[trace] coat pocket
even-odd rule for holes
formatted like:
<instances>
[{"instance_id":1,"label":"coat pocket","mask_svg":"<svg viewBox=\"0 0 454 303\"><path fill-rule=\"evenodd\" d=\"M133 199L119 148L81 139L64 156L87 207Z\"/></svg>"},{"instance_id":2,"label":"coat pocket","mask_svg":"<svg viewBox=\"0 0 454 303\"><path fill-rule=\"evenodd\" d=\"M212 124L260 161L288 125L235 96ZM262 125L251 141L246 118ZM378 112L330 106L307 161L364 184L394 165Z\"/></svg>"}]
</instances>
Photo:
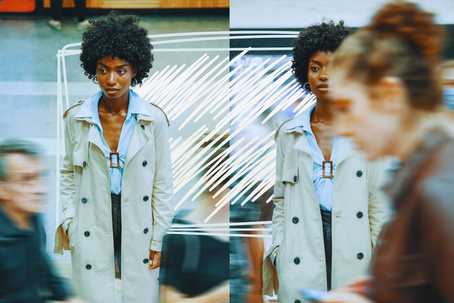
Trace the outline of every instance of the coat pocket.
<instances>
[{"instance_id":1,"label":"coat pocket","mask_svg":"<svg viewBox=\"0 0 454 303\"><path fill-rule=\"evenodd\" d=\"M294 184L298 183L299 179L299 171L297 163L293 161L286 159L284 163L282 174L282 179L281 181L285 184Z\"/></svg>"}]
</instances>

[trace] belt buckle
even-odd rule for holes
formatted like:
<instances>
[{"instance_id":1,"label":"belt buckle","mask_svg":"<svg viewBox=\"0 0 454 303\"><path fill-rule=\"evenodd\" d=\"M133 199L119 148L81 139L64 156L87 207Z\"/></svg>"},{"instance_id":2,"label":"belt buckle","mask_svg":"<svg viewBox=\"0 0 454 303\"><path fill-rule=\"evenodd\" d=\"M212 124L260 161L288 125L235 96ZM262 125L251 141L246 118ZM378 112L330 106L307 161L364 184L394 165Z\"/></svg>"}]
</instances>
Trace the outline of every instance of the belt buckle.
<instances>
[{"instance_id":1,"label":"belt buckle","mask_svg":"<svg viewBox=\"0 0 454 303\"><path fill-rule=\"evenodd\" d=\"M120 168L120 160L119 153L117 152L111 152L109 156L110 168Z\"/></svg>"},{"instance_id":2,"label":"belt buckle","mask_svg":"<svg viewBox=\"0 0 454 303\"><path fill-rule=\"evenodd\" d=\"M331 179L335 178L334 177L333 172L333 162L329 160L328 161L324 160L322 164L322 178Z\"/></svg>"}]
</instances>

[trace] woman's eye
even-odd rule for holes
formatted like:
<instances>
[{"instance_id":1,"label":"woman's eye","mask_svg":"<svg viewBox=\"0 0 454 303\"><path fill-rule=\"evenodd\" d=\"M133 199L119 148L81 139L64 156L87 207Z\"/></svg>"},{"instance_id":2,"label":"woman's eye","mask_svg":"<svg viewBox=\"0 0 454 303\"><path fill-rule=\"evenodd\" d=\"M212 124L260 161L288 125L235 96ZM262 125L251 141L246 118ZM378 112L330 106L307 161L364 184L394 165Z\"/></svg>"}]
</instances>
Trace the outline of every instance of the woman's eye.
<instances>
[{"instance_id":1,"label":"woman's eye","mask_svg":"<svg viewBox=\"0 0 454 303\"><path fill-rule=\"evenodd\" d=\"M107 73L106 72L106 70L102 68L98 68L98 73L103 74Z\"/></svg>"},{"instance_id":2,"label":"woman's eye","mask_svg":"<svg viewBox=\"0 0 454 303\"><path fill-rule=\"evenodd\" d=\"M122 69L117 72L121 75L122 75L126 74L126 70L124 69Z\"/></svg>"},{"instance_id":3,"label":"woman's eye","mask_svg":"<svg viewBox=\"0 0 454 303\"><path fill-rule=\"evenodd\" d=\"M317 66L311 66L311 71L314 72L314 73L319 71L321 69Z\"/></svg>"}]
</instances>

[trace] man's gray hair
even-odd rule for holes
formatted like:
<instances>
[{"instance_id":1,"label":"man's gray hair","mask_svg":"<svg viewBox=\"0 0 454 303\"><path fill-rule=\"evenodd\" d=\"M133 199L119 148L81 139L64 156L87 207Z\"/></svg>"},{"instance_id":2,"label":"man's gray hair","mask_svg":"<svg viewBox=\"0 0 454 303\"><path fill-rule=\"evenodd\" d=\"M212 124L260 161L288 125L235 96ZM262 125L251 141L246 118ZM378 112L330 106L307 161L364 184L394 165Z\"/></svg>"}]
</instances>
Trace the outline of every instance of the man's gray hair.
<instances>
[{"instance_id":1,"label":"man's gray hair","mask_svg":"<svg viewBox=\"0 0 454 303\"><path fill-rule=\"evenodd\" d=\"M4 181L7 177L6 156L13 154L19 154L26 155L32 157L38 157L41 155L41 151L39 147L35 144L29 141L24 140L20 139L8 139L0 141L0 181Z\"/></svg>"}]
</instances>

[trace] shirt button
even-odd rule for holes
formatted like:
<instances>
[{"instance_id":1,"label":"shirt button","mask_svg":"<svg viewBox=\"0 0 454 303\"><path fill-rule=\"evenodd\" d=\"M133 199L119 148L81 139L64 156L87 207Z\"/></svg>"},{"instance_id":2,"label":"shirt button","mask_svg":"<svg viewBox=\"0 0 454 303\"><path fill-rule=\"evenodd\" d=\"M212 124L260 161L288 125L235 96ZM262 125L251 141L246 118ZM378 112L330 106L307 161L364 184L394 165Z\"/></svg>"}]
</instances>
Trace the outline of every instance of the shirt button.
<instances>
[{"instance_id":1,"label":"shirt button","mask_svg":"<svg viewBox=\"0 0 454 303\"><path fill-rule=\"evenodd\" d=\"M362 260L364 258L364 254L362 253L358 253L357 255L357 259Z\"/></svg>"},{"instance_id":2,"label":"shirt button","mask_svg":"<svg viewBox=\"0 0 454 303\"><path fill-rule=\"evenodd\" d=\"M89 231L85 231L84 234L85 237L89 237L90 236L90 232Z\"/></svg>"},{"instance_id":3,"label":"shirt button","mask_svg":"<svg viewBox=\"0 0 454 303\"><path fill-rule=\"evenodd\" d=\"M144 234L147 234L149 230L150 229L146 228L143 230Z\"/></svg>"},{"instance_id":4,"label":"shirt button","mask_svg":"<svg viewBox=\"0 0 454 303\"><path fill-rule=\"evenodd\" d=\"M84 205L85 204L88 202L87 198L82 198L81 201Z\"/></svg>"},{"instance_id":5,"label":"shirt button","mask_svg":"<svg viewBox=\"0 0 454 303\"><path fill-rule=\"evenodd\" d=\"M357 177L362 177L363 173L361 170L358 170L356 173Z\"/></svg>"},{"instance_id":6,"label":"shirt button","mask_svg":"<svg viewBox=\"0 0 454 303\"><path fill-rule=\"evenodd\" d=\"M360 210L359 213L358 211L356 215L358 219L362 218L363 216L363 214Z\"/></svg>"},{"instance_id":7,"label":"shirt button","mask_svg":"<svg viewBox=\"0 0 454 303\"><path fill-rule=\"evenodd\" d=\"M296 257L295 259L294 257L294 262L296 265L300 264L300 258Z\"/></svg>"},{"instance_id":8,"label":"shirt button","mask_svg":"<svg viewBox=\"0 0 454 303\"><path fill-rule=\"evenodd\" d=\"M299 218L297 217L293 217L292 220L293 223L296 224L299 222Z\"/></svg>"},{"instance_id":9,"label":"shirt button","mask_svg":"<svg viewBox=\"0 0 454 303\"><path fill-rule=\"evenodd\" d=\"M143 199L144 202L147 202L149 200L149 196L144 196Z\"/></svg>"},{"instance_id":10,"label":"shirt button","mask_svg":"<svg viewBox=\"0 0 454 303\"><path fill-rule=\"evenodd\" d=\"M148 163L147 163L146 159L144 162L143 160L142 166L145 167L146 167Z\"/></svg>"},{"instance_id":11,"label":"shirt button","mask_svg":"<svg viewBox=\"0 0 454 303\"><path fill-rule=\"evenodd\" d=\"M89 264L88 264L84 267L88 270L91 270L92 266Z\"/></svg>"},{"instance_id":12,"label":"shirt button","mask_svg":"<svg viewBox=\"0 0 454 303\"><path fill-rule=\"evenodd\" d=\"M143 263L146 264L150 261L147 259L143 259Z\"/></svg>"}]
</instances>

